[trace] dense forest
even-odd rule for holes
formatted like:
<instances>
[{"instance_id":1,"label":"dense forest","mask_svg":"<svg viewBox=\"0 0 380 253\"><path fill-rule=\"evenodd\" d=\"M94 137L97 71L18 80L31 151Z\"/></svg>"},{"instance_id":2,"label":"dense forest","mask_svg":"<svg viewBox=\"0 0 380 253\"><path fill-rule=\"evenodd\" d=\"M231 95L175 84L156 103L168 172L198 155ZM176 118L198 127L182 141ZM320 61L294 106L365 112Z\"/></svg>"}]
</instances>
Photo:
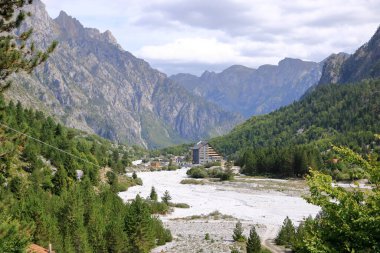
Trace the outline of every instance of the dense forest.
<instances>
[{"instance_id":1,"label":"dense forest","mask_svg":"<svg viewBox=\"0 0 380 253\"><path fill-rule=\"evenodd\" d=\"M237 127L228 135L212 139L211 143L217 150L235 161L243 167L245 174L270 174L280 176L292 176L303 175L309 166L322 169L343 179L350 177L349 172L335 171L345 169L345 165L337 165L333 163L327 163L327 167L321 165L334 158L334 152L329 152L332 144L346 146L362 154L367 154L379 151L379 141L374 139L374 134L380 132L380 92L380 80L366 80L358 83L343 85L328 85L319 87L313 92L307 95L301 100L267 115L257 116L252 118L243 124Z\"/></svg>"},{"instance_id":2,"label":"dense forest","mask_svg":"<svg viewBox=\"0 0 380 253\"><path fill-rule=\"evenodd\" d=\"M130 204L125 205L116 193L120 190L118 177L122 177L125 166L129 165L130 158L134 156L135 149L113 144L106 140L71 129L62 126L40 112L22 108L19 102L16 106L12 101L8 105L0 97L0 120L1 124L0 133L1 142L0 153L0 190L1 228L8 233L0 247L0 252L21 252L29 242L33 242L45 246L52 242L54 249L59 252L147 252L157 243L163 244L170 239L170 232L166 231L159 220L152 217L150 205L139 197ZM135 184L135 179L129 178L123 181L131 185Z\"/></svg>"}]
</instances>

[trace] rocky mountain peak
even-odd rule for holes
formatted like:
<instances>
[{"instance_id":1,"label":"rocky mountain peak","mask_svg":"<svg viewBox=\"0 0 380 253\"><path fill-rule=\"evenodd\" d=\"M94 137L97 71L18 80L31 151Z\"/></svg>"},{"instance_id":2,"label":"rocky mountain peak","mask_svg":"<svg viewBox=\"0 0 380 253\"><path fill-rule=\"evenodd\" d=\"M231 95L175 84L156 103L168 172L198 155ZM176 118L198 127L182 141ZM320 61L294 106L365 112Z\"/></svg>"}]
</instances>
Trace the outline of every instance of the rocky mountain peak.
<instances>
[{"instance_id":1,"label":"rocky mountain peak","mask_svg":"<svg viewBox=\"0 0 380 253\"><path fill-rule=\"evenodd\" d=\"M330 56L326 61L324 66L322 75L319 84L340 83L347 83L359 81L363 79L374 78L380 78L380 26L371 39L357 50L354 54L350 55L340 53L340 54Z\"/></svg>"},{"instance_id":2,"label":"rocky mountain peak","mask_svg":"<svg viewBox=\"0 0 380 253\"><path fill-rule=\"evenodd\" d=\"M330 55L327 59L324 60L324 64L323 66L321 80L320 78L319 84L325 84L336 83L338 82L340 78L341 68L342 67L344 62L348 59L350 55L346 53L342 52L339 53Z\"/></svg>"},{"instance_id":3,"label":"rocky mountain peak","mask_svg":"<svg viewBox=\"0 0 380 253\"><path fill-rule=\"evenodd\" d=\"M197 140L225 133L243 119L237 114L228 112L198 96L194 95L172 81L164 74L150 67L149 63L135 57L130 53L121 48L110 31L101 32L97 29L84 27L80 22L63 11L53 20L49 16L40 0L35 0L32 5L28 5L26 9L32 13L32 17L27 19L23 24L24 29L33 28L33 39L38 47L48 45L55 40L59 43L55 51L44 64L36 69L32 75L20 74L15 77L14 84L7 92L8 98L21 101L25 106L44 111L66 125L105 137L119 142L135 144L153 148Z\"/></svg>"},{"instance_id":4,"label":"rocky mountain peak","mask_svg":"<svg viewBox=\"0 0 380 253\"><path fill-rule=\"evenodd\" d=\"M286 58L277 65L264 65L254 69L239 65L234 65L219 73L205 71L199 78L194 76L185 74L172 76L171 78L193 93L198 94L227 110L243 114L247 118L253 115L266 113L288 104L301 97L308 88L318 82L321 72L321 66L319 63L303 61L298 59Z\"/></svg>"},{"instance_id":5,"label":"rocky mountain peak","mask_svg":"<svg viewBox=\"0 0 380 253\"><path fill-rule=\"evenodd\" d=\"M61 11L58 17L54 20L59 26L63 34L68 37L79 37L83 35L84 29L83 25L76 19L70 16L65 12Z\"/></svg>"}]
</instances>

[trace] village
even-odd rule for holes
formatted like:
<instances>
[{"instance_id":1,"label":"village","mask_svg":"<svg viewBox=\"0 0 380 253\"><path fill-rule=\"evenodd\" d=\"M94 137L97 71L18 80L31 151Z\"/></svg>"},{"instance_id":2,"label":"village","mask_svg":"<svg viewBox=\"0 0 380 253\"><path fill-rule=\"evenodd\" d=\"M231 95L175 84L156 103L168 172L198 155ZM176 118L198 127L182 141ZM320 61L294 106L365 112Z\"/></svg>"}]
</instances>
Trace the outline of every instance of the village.
<instances>
[{"instance_id":1,"label":"village","mask_svg":"<svg viewBox=\"0 0 380 253\"><path fill-rule=\"evenodd\" d=\"M190 167L208 164L215 164L222 167L224 166L226 162L224 158L206 141L199 141L189 150L187 155L178 156L170 154L157 156L158 157L151 157L145 156L144 158L137 160L131 162L131 166L126 168L127 172L149 171L174 170L184 167L190 168Z\"/></svg>"}]
</instances>

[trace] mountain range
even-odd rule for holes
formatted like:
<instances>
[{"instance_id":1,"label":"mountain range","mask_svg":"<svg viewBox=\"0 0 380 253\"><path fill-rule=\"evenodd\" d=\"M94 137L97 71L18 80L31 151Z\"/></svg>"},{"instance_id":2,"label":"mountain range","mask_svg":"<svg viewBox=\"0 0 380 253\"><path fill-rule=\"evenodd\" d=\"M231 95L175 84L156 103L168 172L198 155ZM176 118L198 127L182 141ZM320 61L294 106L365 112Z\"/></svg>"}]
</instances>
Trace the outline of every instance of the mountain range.
<instances>
[{"instance_id":1,"label":"mountain range","mask_svg":"<svg viewBox=\"0 0 380 253\"><path fill-rule=\"evenodd\" d=\"M235 113L226 112L215 105L198 96L192 94L182 87L176 84L164 74L150 67L148 63L123 50L109 31L102 33L96 29L86 28L77 20L62 11L56 19L50 18L43 3L39 0L35 0L32 5L27 8L34 15L26 21L20 31L33 28L33 40L41 49L45 48L54 40L58 41L59 45L46 63L35 71L32 76L20 74L14 77L15 81L13 86L6 94L8 98L21 101L24 105L41 110L54 117L66 125L105 137L114 141L136 144L151 148L166 146L224 134L237 124L242 121L242 117Z\"/></svg>"},{"instance_id":2,"label":"mountain range","mask_svg":"<svg viewBox=\"0 0 380 253\"><path fill-rule=\"evenodd\" d=\"M299 145L317 144L317 146L323 146L324 150L330 148L331 144L342 145L369 153L374 151L374 134L380 133L380 74L379 70L380 58L380 27L369 41L358 49L354 54L350 55L344 53L334 54L326 59L319 84L315 86L297 102L266 115L255 116L235 128L227 135L212 139L211 142L217 150L227 155L240 154L245 150L250 149L257 153L259 148L268 148L293 147Z\"/></svg>"},{"instance_id":3,"label":"mountain range","mask_svg":"<svg viewBox=\"0 0 380 253\"><path fill-rule=\"evenodd\" d=\"M33 39L40 48L44 49L54 40L59 41L59 46L46 63L34 71L32 75L18 74L14 76L14 85L7 91L6 98L20 101L26 106L41 110L68 126L96 134L117 142L135 144L150 148L156 148L218 136L226 133L247 118L253 115L268 113L296 101L307 91L319 85L330 83L345 83L364 79L380 77L379 48L379 31L353 55L341 53L333 55L319 63L286 58L277 65L263 65L256 69L235 65L219 73L205 71L200 77L188 74L179 74L169 77L159 71L154 69L145 61L124 50L109 31L102 33L96 29L84 27L79 21L62 11L57 18L53 19L46 12L44 4L39 0L35 0L28 10L34 15L21 27L20 32L33 27Z\"/></svg>"},{"instance_id":4,"label":"mountain range","mask_svg":"<svg viewBox=\"0 0 380 253\"><path fill-rule=\"evenodd\" d=\"M213 102L228 111L240 113L247 118L253 115L269 113L281 107L289 104L300 98L312 85L317 84L321 76L323 62L319 63L299 60L300 59L285 58L276 65L263 65L256 69L249 68L244 66L236 65L228 68L220 73L206 71L199 77L189 74L179 74L169 77L188 90Z\"/></svg>"}]
</instances>

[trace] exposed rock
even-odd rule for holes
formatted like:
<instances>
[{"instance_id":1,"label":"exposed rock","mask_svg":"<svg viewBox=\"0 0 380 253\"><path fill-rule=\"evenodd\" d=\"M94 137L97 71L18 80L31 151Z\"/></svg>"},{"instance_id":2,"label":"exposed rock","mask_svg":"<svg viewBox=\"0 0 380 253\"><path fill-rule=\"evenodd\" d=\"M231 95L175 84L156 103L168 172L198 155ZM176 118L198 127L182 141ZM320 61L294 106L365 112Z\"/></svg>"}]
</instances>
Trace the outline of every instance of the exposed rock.
<instances>
[{"instance_id":1,"label":"exposed rock","mask_svg":"<svg viewBox=\"0 0 380 253\"><path fill-rule=\"evenodd\" d=\"M333 55L327 60L323 70L322 76L319 84L340 83L347 83L359 81L364 79L375 78L380 78L380 26L369 42L360 47L353 55L347 55L343 54Z\"/></svg>"},{"instance_id":2,"label":"exposed rock","mask_svg":"<svg viewBox=\"0 0 380 253\"><path fill-rule=\"evenodd\" d=\"M219 135L225 133L243 119L239 115L223 111L215 105L208 103L202 98L195 96L173 82L164 74L150 67L148 63L123 50L109 31L102 33L96 29L86 28L77 20L62 11L56 19L51 19L46 12L43 3L39 0L34 0L32 5L27 8L34 14L23 26L22 30L34 27L33 39L39 47L46 48L53 40L57 40L59 44L56 50L45 64L37 69L32 76L20 74L15 77L14 85L7 93L8 97L19 100L26 105L42 110L55 117L66 125L100 135L115 141L139 144L150 148L163 146Z\"/></svg>"},{"instance_id":3,"label":"exposed rock","mask_svg":"<svg viewBox=\"0 0 380 253\"><path fill-rule=\"evenodd\" d=\"M278 66L272 65L265 65L261 66L257 69L253 69L237 65L232 66L220 73L210 72L206 71L199 77L187 74L179 74L170 77L184 87L195 94L200 95L224 108L224 109L240 113L247 117L257 114L262 114L270 112L282 106L287 105L300 98L309 87L318 82L321 74L321 64L312 62L308 62L297 59L286 58L279 62Z\"/></svg>"}]
</instances>

